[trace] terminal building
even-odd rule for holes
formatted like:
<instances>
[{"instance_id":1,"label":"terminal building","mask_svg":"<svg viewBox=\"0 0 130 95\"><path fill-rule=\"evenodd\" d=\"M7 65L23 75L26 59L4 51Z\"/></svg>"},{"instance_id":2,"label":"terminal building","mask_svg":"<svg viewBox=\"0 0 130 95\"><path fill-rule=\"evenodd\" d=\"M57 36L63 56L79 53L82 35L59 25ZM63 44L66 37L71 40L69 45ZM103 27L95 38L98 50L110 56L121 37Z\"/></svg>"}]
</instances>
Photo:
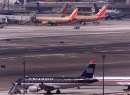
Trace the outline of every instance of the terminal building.
<instances>
[{"instance_id":1,"label":"terminal building","mask_svg":"<svg viewBox=\"0 0 130 95\"><path fill-rule=\"evenodd\" d=\"M0 5L2 6L1 8L10 10L12 8L13 10L13 7L9 6L9 2L10 4L14 3L14 9L17 10L21 5L20 11L21 9L22 11L21 7L22 8L26 9L24 10L35 11L47 13L55 13L55 11L59 11L63 6L66 2L67 3L69 4L69 8L67 8L67 12L69 13L73 11L72 10L76 7L78 7L81 14L88 14L92 13L93 9L93 4L96 3L97 3L98 7L100 8L104 3L108 3L109 4L111 9L117 9L130 14L130 0L1 0ZM2 4L2 3L6 3L7 4ZM19 6L18 4L19 2ZM15 5L16 4L18 5Z\"/></svg>"},{"instance_id":2,"label":"terminal building","mask_svg":"<svg viewBox=\"0 0 130 95\"><path fill-rule=\"evenodd\" d=\"M123 4L130 5L130 0L108 0L109 3L116 4Z\"/></svg>"},{"instance_id":3,"label":"terminal building","mask_svg":"<svg viewBox=\"0 0 130 95\"><path fill-rule=\"evenodd\" d=\"M52 2L109 2L115 4L119 3L117 4L123 4L121 3L126 4L130 4L130 0L26 0L26 1L30 2L31 1L39 1ZM24 0L19 0L23 2Z\"/></svg>"},{"instance_id":4,"label":"terminal building","mask_svg":"<svg viewBox=\"0 0 130 95\"><path fill-rule=\"evenodd\" d=\"M107 2L115 4L125 4L130 5L130 0L0 0L0 3L10 3L14 2L18 1L16 2L21 1L19 2L23 3L26 2L24 3L31 2L35 2L39 1L46 2Z\"/></svg>"}]
</instances>

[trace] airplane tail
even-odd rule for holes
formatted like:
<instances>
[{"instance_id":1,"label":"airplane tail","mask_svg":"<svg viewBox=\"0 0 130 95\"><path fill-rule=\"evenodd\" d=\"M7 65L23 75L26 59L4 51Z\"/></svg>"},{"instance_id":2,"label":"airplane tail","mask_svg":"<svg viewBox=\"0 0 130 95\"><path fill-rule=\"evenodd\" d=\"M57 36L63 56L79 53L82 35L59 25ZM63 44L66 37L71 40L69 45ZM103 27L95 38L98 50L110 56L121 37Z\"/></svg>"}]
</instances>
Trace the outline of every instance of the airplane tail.
<instances>
[{"instance_id":1,"label":"airplane tail","mask_svg":"<svg viewBox=\"0 0 130 95\"><path fill-rule=\"evenodd\" d=\"M69 20L71 20L71 21L75 19L78 14L78 8L74 9L74 10L70 16L69 15Z\"/></svg>"},{"instance_id":2,"label":"airplane tail","mask_svg":"<svg viewBox=\"0 0 130 95\"><path fill-rule=\"evenodd\" d=\"M99 8L98 8L96 3L95 2L93 6L95 11L94 14L95 12L95 14L99 12Z\"/></svg>"},{"instance_id":3,"label":"airplane tail","mask_svg":"<svg viewBox=\"0 0 130 95\"><path fill-rule=\"evenodd\" d=\"M62 16L65 16L66 12L67 12L68 4L67 2L60 11L60 14L61 12Z\"/></svg>"},{"instance_id":4,"label":"airplane tail","mask_svg":"<svg viewBox=\"0 0 130 95\"><path fill-rule=\"evenodd\" d=\"M95 71L96 59L91 59L93 60L90 60L88 67L84 70L80 77L83 78L93 78L94 72Z\"/></svg>"},{"instance_id":5,"label":"airplane tail","mask_svg":"<svg viewBox=\"0 0 130 95\"><path fill-rule=\"evenodd\" d=\"M106 10L108 9L108 5L107 4L103 6L101 10L97 13L97 19L100 19L105 17L106 15Z\"/></svg>"}]
</instances>

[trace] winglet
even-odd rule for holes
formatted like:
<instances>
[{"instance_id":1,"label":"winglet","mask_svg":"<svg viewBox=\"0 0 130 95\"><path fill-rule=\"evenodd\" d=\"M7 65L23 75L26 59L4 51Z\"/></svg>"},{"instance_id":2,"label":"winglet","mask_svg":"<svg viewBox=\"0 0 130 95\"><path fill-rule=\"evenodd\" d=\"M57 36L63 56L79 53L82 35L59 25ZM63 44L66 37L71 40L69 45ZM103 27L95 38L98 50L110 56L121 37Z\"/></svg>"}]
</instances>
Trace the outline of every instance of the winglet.
<instances>
[{"instance_id":1,"label":"winglet","mask_svg":"<svg viewBox=\"0 0 130 95\"><path fill-rule=\"evenodd\" d=\"M74 9L74 10L70 16L69 15L69 20L71 20L71 21L75 19L78 14L78 8Z\"/></svg>"},{"instance_id":2,"label":"winglet","mask_svg":"<svg viewBox=\"0 0 130 95\"><path fill-rule=\"evenodd\" d=\"M103 6L101 10L97 13L97 20L104 18L106 15L106 11L108 8L108 4L107 4Z\"/></svg>"}]
</instances>

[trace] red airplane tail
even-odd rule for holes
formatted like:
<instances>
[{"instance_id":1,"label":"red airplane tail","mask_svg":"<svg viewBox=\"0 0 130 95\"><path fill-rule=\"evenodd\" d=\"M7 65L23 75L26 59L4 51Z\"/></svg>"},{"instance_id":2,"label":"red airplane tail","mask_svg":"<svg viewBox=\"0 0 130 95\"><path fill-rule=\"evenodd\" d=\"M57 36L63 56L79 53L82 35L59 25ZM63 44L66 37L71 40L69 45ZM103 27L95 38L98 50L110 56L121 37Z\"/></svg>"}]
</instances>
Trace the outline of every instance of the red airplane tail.
<instances>
[{"instance_id":1,"label":"red airplane tail","mask_svg":"<svg viewBox=\"0 0 130 95\"><path fill-rule=\"evenodd\" d=\"M97 20L104 18L106 15L106 10L108 9L108 5L107 4L103 6L101 10L97 13Z\"/></svg>"},{"instance_id":2,"label":"red airplane tail","mask_svg":"<svg viewBox=\"0 0 130 95\"><path fill-rule=\"evenodd\" d=\"M78 14L78 8L74 9L74 10L70 16L69 17L70 22L71 21L75 19Z\"/></svg>"}]
</instances>

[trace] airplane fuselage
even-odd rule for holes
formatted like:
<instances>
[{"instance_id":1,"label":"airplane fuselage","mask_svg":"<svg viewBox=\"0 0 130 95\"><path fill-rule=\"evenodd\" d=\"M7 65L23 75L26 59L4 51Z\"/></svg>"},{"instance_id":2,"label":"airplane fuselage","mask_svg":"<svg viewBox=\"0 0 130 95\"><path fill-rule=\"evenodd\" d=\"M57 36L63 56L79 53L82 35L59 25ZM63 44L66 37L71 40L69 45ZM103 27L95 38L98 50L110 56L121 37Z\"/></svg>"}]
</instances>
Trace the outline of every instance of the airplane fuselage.
<instances>
[{"instance_id":1,"label":"airplane fuselage","mask_svg":"<svg viewBox=\"0 0 130 95\"><path fill-rule=\"evenodd\" d=\"M57 22L68 21L69 20L66 16L65 18L61 17L38 17L35 19L42 21L52 21Z\"/></svg>"},{"instance_id":2,"label":"airplane fuselage","mask_svg":"<svg viewBox=\"0 0 130 95\"><path fill-rule=\"evenodd\" d=\"M9 91L10 94L17 93L21 93L22 88L25 91L23 92L27 92L27 90L31 92L37 92L41 90L45 90L49 95L51 92L51 91L56 90L57 95L58 94L60 93L60 89L71 88L76 87L85 86L91 83L98 82L98 80L93 77L94 71L95 71L96 59L92 59L94 60L90 60L89 64L85 70L83 71L79 77L42 77L44 76L40 77L27 77L20 79L18 79L14 84L13 82L12 86Z\"/></svg>"},{"instance_id":3,"label":"airplane fuselage","mask_svg":"<svg viewBox=\"0 0 130 95\"><path fill-rule=\"evenodd\" d=\"M80 86L84 86L89 84L90 83L97 82L98 80L97 79L89 78L86 79L82 78L77 78L63 77L43 77L37 78L39 77L35 78L37 77L33 78L34 77L30 78L26 78L22 80L19 80L17 81L19 85L20 83L21 86L25 86L38 85L42 85L43 89L45 86L51 86L49 87L53 86L55 90L56 89L57 89L61 88L59 89L63 88L62 89L66 88L70 88Z\"/></svg>"},{"instance_id":4,"label":"airplane fuselage","mask_svg":"<svg viewBox=\"0 0 130 95\"><path fill-rule=\"evenodd\" d=\"M93 21L97 20L97 16L85 16L79 15L81 16L77 16L76 19L78 21Z\"/></svg>"},{"instance_id":5,"label":"airplane fuselage","mask_svg":"<svg viewBox=\"0 0 130 95\"><path fill-rule=\"evenodd\" d=\"M95 15L91 16L85 16L79 15L81 16L78 16L74 19L80 22L88 22L97 21L104 18L105 17L99 18L97 18L99 17Z\"/></svg>"}]
</instances>

